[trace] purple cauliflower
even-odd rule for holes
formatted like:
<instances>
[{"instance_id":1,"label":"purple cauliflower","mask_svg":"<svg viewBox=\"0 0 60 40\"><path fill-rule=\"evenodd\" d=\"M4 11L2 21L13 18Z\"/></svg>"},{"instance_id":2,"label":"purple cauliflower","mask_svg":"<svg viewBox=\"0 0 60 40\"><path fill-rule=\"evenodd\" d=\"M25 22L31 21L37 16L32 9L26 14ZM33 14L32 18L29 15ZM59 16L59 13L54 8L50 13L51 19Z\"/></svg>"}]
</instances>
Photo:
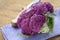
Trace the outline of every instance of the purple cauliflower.
<instances>
[{"instance_id":1,"label":"purple cauliflower","mask_svg":"<svg viewBox=\"0 0 60 40\"><path fill-rule=\"evenodd\" d=\"M34 13L38 14L43 15L46 13L47 13L48 9L45 7L47 6L42 3L44 2L39 2L37 3L32 5L32 7L37 11Z\"/></svg>"},{"instance_id":2,"label":"purple cauliflower","mask_svg":"<svg viewBox=\"0 0 60 40\"><path fill-rule=\"evenodd\" d=\"M32 33L30 34L34 34L38 32L39 32L39 31L45 22L46 21L46 17L41 15L34 14L30 19L29 26L30 30L31 28Z\"/></svg>"},{"instance_id":3,"label":"purple cauliflower","mask_svg":"<svg viewBox=\"0 0 60 40\"><path fill-rule=\"evenodd\" d=\"M48 10L49 11L52 13L54 10L54 9L51 3L47 2L45 2L43 3L47 6L46 7Z\"/></svg>"},{"instance_id":4,"label":"purple cauliflower","mask_svg":"<svg viewBox=\"0 0 60 40\"><path fill-rule=\"evenodd\" d=\"M29 18L34 14L35 14L35 10L32 8L30 8L26 10L22 12L22 13L19 17L17 23L18 27L21 27L21 23L24 19Z\"/></svg>"},{"instance_id":5,"label":"purple cauliflower","mask_svg":"<svg viewBox=\"0 0 60 40\"><path fill-rule=\"evenodd\" d=\"M38 31L39 33L39 31L42 27L46 20L45 14L48 12L53 12L54 10L53 11L53 6L48 2L40 2L36 3L32 5L30 6L32 7L30 7L24 11L22 12L17 21L17 23L18 27L22 29L22 33L25 34L33 35L37 33Z\"/></svg>"}]
</instances>

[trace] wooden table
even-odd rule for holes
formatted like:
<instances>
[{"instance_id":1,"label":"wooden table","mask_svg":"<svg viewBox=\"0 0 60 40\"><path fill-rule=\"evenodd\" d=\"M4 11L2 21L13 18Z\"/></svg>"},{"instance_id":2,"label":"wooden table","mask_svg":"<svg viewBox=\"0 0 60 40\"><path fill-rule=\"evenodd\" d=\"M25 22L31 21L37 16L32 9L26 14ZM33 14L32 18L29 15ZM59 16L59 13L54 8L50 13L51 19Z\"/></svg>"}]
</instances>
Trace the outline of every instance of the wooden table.
<instances>
[{"instance_id":1,"label":"wooden table","mask_svg":"<svg viewBox=\"0 0 60 40\"><path fill-rule=\"evenodd\" d=\"M6 24L10 23L12 19L16 17L18 13L22 10L22 8L29 4L32 0L0 0L0 25L1 27ZM60 7L60 6L59 2L60 4L60 0L41 0L43 1L47 1L52 3L54 7L55 8ZM4 37L3 39L2 35L0 31L0 40L4 40Z\"/></svg>"}]
</instances>

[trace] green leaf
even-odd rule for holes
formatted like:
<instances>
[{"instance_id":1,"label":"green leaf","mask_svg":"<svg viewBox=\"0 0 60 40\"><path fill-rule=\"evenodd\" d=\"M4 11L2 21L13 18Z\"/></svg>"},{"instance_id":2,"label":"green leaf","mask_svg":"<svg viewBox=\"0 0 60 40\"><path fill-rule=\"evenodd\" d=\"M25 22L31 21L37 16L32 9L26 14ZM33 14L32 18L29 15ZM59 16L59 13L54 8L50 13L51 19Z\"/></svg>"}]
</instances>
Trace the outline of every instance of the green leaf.
<instances>
[{"instance_id":1,"label":"green leaf","mask_svg":"<svg viewBox=\"0 0 60 40\"><path fill-rule=\"evenodd\" d=\"M49 14L45 14L46 18L46 21L41 29L38 33L42 32L40 33L46 33L50 31L51 32L53 32L54 20L54 18L55 14L53 13L47 13Z\"/></svg>"},{"instance_id":2,"label":"green leaf","mask_svg":"<svg viewBox=\"0 0 60 40\"><path fill-rule=\"evenodd\" d=\"M30 37L28 35L24 35L24 34L17 33L17 36L28 37Z\"/></svg>"},{"instance_id":3,"label":"green leaf","mask_svg":"<svg viewBox=\"0 0 60 40\"><path fill-rule=\"evenodd\" d=\"M50 30L52 31L53 29L54 24L54 20L53 16L49 16L48 14L47 19L47 24Z\"/></svg>"},{"instance_id":4,"label":"green leaf","mask_svg":"<svg viewBox=\"0 0 60 40\"><path fill-rule=\"evenodd\" d=\"M48 33L49 31L48 25L45 23L41 29L38 33L41 33L39 32L44 33Z\"/></svg>"}]
</instances>

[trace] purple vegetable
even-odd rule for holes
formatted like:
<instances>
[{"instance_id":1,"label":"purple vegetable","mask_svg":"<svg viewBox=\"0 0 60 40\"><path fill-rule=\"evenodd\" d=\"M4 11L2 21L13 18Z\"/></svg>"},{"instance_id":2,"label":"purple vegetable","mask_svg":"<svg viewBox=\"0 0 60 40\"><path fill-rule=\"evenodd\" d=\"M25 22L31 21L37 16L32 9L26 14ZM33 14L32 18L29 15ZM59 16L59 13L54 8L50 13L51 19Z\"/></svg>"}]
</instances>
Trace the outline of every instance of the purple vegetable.
<instances>
[{"instance_id":1,"label":"purple vegetable","mask_svg":"<svg viewBox=\"0 0 60 40\"><path fill-rule=\"evenodd\" d=\"M29 27L29 20L31 19L28 18L24 19L21 23L21 25L22 33L27 34L31 34L31 29Z\"/></svg>"},{"instance_id":2,"label":"purple vegetable","mask_svg":"<svg viewBox=\"0 0 60 40\"><path fill-rule=\"evenodd\" d=\"M31 18L29 23L29 27L31 30L33 34L39 32L39 31L42 27L46 20L46 17L41 15L34 14Z\"/></svg>"},{"instance_id":3,"label":"purple vegetable","mask_svg":"<svg viewBox=\"0 0 60 40\"><path fill-rule=\"evenodd\" d=\"M31 6L36 10L36 14L42 14L43 15L48 12L48 8L47 10L46 5L43 4L43 2L39 2Z\"/></svg>"},{"instance_id":4,"label":"purple vegetable","mask_svg":"<svg viewBox=\"0 0 60 40\"><path fill-rule=\"evenodd\" d=\"M17 23L18 27L21 27L21 23L24 19L29 18L31 18L32 15L35 14L35 10L32 8L30 8L26 10L22 12L22 13L19 17Z\"/></svg>"},{"instance_id":5,"label":"purple vegetable","mask_svg":"<svg viewBox=\"0 0 60 40\"><path fill-rule=\"evenodd\" d=\"M45 4L48 9L48 11L52 12L50 13L54 12L54 9L51 3L47 2L44 2L44 6Z\"/></svg>"},{"instance_id":6,"label":"purple vegetable","mask_svg":"<svg viewBox=\"0 0 60 40\"><path fill-rule=\"evenodd\" d=\"M44 15L48 12L53 12L54 10L53 11L53 6L48 2L39 2L35 4L34 4L29 8L22 12L17 21L17 23L18 27L22 29L22 33L32 35L36 34L42 27L46 20L46 17Z\"/></svg>"}]
</instances>

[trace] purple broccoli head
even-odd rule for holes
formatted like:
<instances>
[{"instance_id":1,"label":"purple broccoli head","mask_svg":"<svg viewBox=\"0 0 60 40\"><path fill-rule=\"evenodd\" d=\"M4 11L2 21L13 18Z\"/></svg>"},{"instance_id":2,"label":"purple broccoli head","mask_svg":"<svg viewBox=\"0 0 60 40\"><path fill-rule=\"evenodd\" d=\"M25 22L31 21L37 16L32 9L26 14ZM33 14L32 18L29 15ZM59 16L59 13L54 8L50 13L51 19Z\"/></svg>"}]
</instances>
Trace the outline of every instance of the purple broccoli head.
<instances>
[{"instance_id":1,"label":"purple broccoli head","mask_svg":"<svg viewBox=\"0 0 60 40\"><path fill-rule=\"evenodd\" d=\"M52 13L53 11L54 13L54 9L51 3L47 2L44 2L44 5L46 5L46 7L48 10L49 11Z\"/></svg>"},{"instance_id":2,"label":"purple broccoli head","mask_svg":"<svg viewBox=\"0 0 60 40\"><path fill-rule=\"evenodd\" d=\"M31 28L32 34L39 32L39 31L42 27L46 20L46 17L41 15L34 14L30 19L29 26L30 30Z\"/></svg>"},{"instance_id":3,"label":"purple broccoli head","mask_svg":"<svg viewBox=\"0 0 60 40\"><path fill-rule=\"evenodd\" d=\"M45 14L48 12L53 12L54 10L53 11L53 6L48 2L40 2L33 4L31 7L22 12L18 19L17 23L18 27L22 29L22 33L32 35L37 33L42 27L46 20Z\"/></svg>"}]
</instances>

